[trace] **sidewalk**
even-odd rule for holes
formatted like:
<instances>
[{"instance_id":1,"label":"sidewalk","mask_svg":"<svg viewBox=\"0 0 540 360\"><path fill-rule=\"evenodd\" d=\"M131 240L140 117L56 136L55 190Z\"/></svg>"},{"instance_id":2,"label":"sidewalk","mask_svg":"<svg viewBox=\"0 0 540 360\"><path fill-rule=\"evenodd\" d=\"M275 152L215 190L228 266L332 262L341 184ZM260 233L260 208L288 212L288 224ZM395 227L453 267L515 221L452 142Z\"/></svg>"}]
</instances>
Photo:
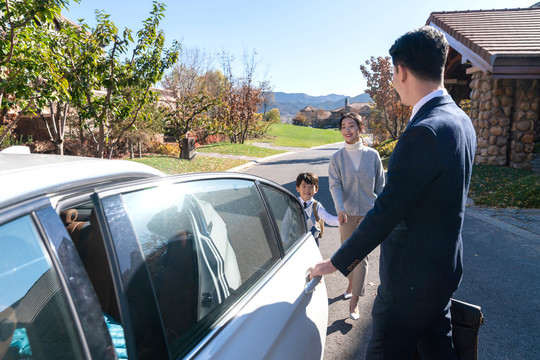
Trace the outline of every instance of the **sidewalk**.
<instances>
[{"instance_id":1,"label":"sidewalk","mask_svg":"<svg viewBox=\"0 0 540 360\"><path fill-rule=\"evenodd\" d=\"M525 209L503 208L495 208L472 206L466 208L465 214L483 221L499 228L513 233L517 235L531 240L540 241L540 209Z\"/></svg>"},{"instance_id":2,"label":"sidewalk","mask_svg":"<svg viewBox=\"0 0 540 360\"><path fill-rule=\"evenodd\" d=\"M308 149L310 148L300 147L293 147L275 146L271 143L259 142L253 142L252 145L264 148L272 149L277 150L282 150L290 152L296 152L303 151Z\"/></svg>"}]
</instances>

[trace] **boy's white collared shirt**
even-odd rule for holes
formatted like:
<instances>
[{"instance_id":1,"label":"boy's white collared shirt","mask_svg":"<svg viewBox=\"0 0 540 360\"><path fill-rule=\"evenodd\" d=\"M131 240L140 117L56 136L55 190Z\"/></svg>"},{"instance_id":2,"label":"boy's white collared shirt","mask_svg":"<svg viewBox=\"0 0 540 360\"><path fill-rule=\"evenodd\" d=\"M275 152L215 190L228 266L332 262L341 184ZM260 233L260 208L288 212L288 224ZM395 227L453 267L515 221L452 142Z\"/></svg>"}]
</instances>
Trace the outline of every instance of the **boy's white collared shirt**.
<instances>
[{"instance_id":1,"label":"boy's white collared shirt","mask_svg":"<svg viewBox=\"0 0 540 360\"><path fill-rule=\"evenodd\" d=\"M313 198L312 198L307 201L305 201L299 196L299 200L301 201L306 219L307 225L308 230L310 231L315 239L318 239L320 233L320 229L319 225L316 221L315 217L313 213Z\"/></svg>"},{"instance_id":2,"label":"boy's white collared shirt","mask_svg":"<svg viewBox=\"0 0 540 360\"><path fill-rule=\"evenodd\" d=\"M323 220L327 224L333 226L338 226L339 224L337 217L332 215L327 212L320 202L318 202L317 209L318 214L319 218ZM313 203L314 199L312 198L305 202L300 196L298 198L302 204L308 221L308 227L315 224L309 224L311 218L315 223L315 219L313 213Z\"/></svg>"},{"instance_id":3,"label":"boy's white collared shirt","mask_svg":"<svg viewBox=\"0 0 540 360\"><path fill-rule=\"evenodd\" d=\"M298 198L302 204L303 206L304 211L308 220L312 216L313 210L312 203L313 205L313 198L309 199L308 201L304 201L301 197L302 196L298 196Z\"/></svg>"},{"instance_id":4,"label":"boy's white collared shirt","mask_svg":"<svg viewBox=\"0 0 540 360\"><path fill-rule=\"evenodd\" d=\"M298 196L298 198L303 205L304 209L308 208L313 202L313 198L309 199L308 201L304 201L301 197L302 196Z\"/></svg>"}]
</instances>

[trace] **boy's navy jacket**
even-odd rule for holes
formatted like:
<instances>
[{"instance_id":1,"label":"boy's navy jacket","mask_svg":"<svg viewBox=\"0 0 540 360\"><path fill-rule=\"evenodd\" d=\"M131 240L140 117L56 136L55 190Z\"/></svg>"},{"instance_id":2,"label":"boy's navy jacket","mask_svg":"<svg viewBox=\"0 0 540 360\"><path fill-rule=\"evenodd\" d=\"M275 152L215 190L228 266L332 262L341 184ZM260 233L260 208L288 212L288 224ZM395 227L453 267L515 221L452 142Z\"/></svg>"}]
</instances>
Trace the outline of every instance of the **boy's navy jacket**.
<instances>
[{"instance_id":1,"label":"boy's navy jacket","mask_svg":"<svg viewBox=\"0 0 540 360\"><path fill-rule=\"evenodd\" d=\"M394 294L407 294L422 298L449 296L457 289L462 276L462 240L461 235L465 206L476 148L476 135L470 119L455 103L449 95L434 97L421 107L400 138L389 161L387 183L372 209L351 236L332 257L331 263L345 275L378 245L381 244L380 270L381 284L378 292L385 291Z\"/></svg>"}]
</instances>

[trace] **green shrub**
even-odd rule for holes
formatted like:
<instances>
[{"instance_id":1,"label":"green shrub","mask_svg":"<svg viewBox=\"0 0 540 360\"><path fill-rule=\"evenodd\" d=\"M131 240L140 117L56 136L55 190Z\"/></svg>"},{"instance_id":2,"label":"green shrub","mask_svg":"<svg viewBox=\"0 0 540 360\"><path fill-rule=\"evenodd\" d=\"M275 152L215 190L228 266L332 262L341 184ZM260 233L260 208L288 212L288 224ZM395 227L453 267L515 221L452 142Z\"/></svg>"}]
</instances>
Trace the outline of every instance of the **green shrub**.
<instances>
[{"instance_id":1,"label":"green shrub","mask_svg":"<svg viewBox=\"0 0 540 360\"><path fill-rule=\"evenodd\" d=\"M396 141L392 139L388 139L386 140L385 140L378 145L379 146L383 146L393 141Z\"/></svg>"},{"instance_id":2,"label":"green shrub","mask_svg":"<svg viewBox=\"0 0 540 360\"><path fill-rule=\"evenodd\" d=\"M174 143L154 143L151 150L152 153L162 155L179 157L180 155L180 150L178 144Z\"/></svg>"},{"instance_id":3,"label":"green shrub","mask_svg":"<svg viewBox=\"0 0 540 360\"><path fill-rule=\"evenodd\" d=\"M378 151L381 158L389 158L392 153L396 145L397 141L398 140L386 140L379 145L374 148Z\"/></svg>"},{"instance_id":4,"label":"green shrub","mask_svg":"<svg viewBox=\"0 0 540 360\"><path fill-rule=\"evenodd\" d=\"M9 134L11 135L6 136L3 141L0 145L0 149L9 148L7 147L16 146L20 146L18 145L26 146L30 145L33 141L33 139L32 135L25 139L22 135L21 135L18 140L15 135ZM0 133L2 132L3 128L4 127L0 126Z\"/></svg>"}]
</instances>

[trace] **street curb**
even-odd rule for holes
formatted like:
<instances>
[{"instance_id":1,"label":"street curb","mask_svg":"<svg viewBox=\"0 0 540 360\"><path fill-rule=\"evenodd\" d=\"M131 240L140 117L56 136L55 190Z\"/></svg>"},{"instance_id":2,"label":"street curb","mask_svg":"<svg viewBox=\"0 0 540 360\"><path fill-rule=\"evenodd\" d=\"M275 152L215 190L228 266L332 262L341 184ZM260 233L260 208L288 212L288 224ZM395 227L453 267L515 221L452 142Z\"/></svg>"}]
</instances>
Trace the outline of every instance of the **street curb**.
<instances>
[{"instance_id":1,"label":"street curb","mask_svg":"<svg viewBox=\"0 0 540 360\"><path fill-rule=\"evenodd\" d=\"M324 147L331 145L337 145L346 143L343 141L341 141L339 142L326 144L313 147L309 148L305 148L308 149L316 149Z\"/></svg>"},{"instance_id":2,"label":"street curb","mask_svg":"<svg viewBox=\"0 0 540 360\"><path fill-rule=\"evenodd\" d=\"M465 214L492 225L521 237L534 241L538 242L539 238L538 234L525 230L513 225L504 222L496 219L488 215L483 214L480 212L470 207L467 207L465 213Z\"/></svg>"},{"instance_id":3,"label":"street curb","mask_svg":"<svg viewBox=\"0 0 540 360\"><path fill-rule=\"evenodd\" d=\"M296 152L284 152L286 153L277 154L262 158L258 160L251 161L239 166L226 170L226 172L240 172L249 168L257 164L271 160L272 160L279 157L290 154L294 153Z\"/></svg>"}]
</instances>

